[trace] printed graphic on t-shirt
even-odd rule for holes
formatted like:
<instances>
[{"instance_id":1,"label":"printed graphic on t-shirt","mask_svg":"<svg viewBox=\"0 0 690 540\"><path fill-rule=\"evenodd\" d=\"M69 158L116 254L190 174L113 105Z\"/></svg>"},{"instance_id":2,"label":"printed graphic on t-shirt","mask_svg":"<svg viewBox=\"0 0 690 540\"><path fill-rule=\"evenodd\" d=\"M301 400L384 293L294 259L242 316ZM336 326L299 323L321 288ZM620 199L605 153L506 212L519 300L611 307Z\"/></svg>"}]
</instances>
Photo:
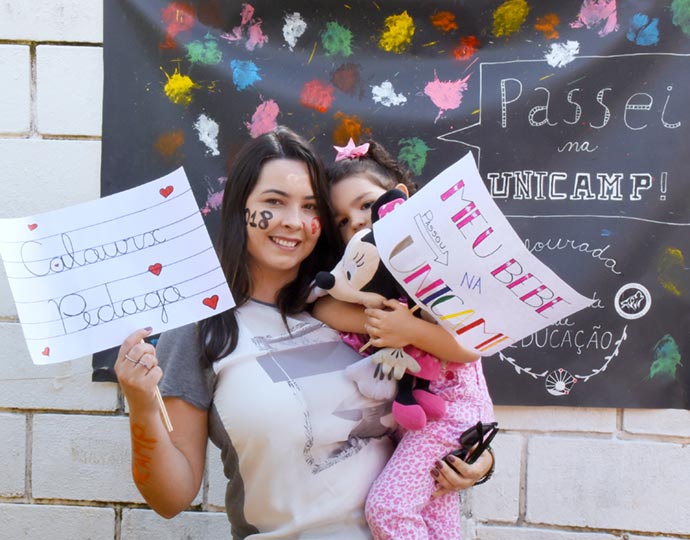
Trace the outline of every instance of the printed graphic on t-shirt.
<instances>
[{"instance_id":1,"label":"printed graphic on t-shirt","mask_svg":"<svg viewBox=\"0 0 690 540\"><path fill-rule=\"evenodd\" d=\"M387 435L392 430L383 420L390 412L392 405L388 402L373 401L359 394L353 383L353 393L349 398L339 402L330 413L339 418L351 421L353 425L346 439L332 446L315 445L315 422L324 417L325 410L316 416L309 404L321 402L323 397L315 395L324 392L328 393L328 389L314 383L314 378L323 374L343 371L353 360L352 351L340 339L323 342L324 325L320 323L301 323L281 335L253 337L254 344L266 352L256 357L258 363L275 384L288 384L294 397L299 403L303 412L303 424L305 439L303 456L314 473L324 470L355 454L368 444L370 439Z\"/></svg>"}]
</instances>

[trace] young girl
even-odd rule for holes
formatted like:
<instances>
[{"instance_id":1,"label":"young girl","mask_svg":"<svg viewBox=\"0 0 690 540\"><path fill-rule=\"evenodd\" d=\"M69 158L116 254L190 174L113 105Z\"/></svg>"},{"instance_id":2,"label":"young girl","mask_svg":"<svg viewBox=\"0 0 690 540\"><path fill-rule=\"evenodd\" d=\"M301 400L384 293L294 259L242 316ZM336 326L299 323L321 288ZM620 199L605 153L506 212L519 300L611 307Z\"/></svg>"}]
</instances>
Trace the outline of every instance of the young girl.
<instances>
[{"instance_id":1,"label":"young girl","mask_svg":"<svg viewBox=\"0 0 690 540\"><path fill-rule=\"evenodd\" d=\"M370 490L366 504L366 516L375 540L391 539L398 540L426 539L451 540L460 538L460 520L459 497L454 493L445 493L433 498L437 485L427 472L431 467L433 477L440 477L444 466L441 459L458 446L459 434L479 421L489 422L494 420L493 408L478 356L459 345L452 335L440 326L412 315L408 308L394 299L387 300L381 309L367 309L351 304L343 304L329 296L318 301L314 309L315 316L342 332L367 332L373 346L399 348L412 345L437 357L441 363L440 377L431 382L430 390L446 401L446 413L442 419L428 422L421 430L405 432L392 457ZM415 186L407 172L375 140L357 147L352 140L346 147L338 148L337 160L327 171L330 187L330 196L337 226L345 243L360 229L371 226L371 206L382 193L395 187L411 195L415 192Z\"/></svg>"}]
</instances>

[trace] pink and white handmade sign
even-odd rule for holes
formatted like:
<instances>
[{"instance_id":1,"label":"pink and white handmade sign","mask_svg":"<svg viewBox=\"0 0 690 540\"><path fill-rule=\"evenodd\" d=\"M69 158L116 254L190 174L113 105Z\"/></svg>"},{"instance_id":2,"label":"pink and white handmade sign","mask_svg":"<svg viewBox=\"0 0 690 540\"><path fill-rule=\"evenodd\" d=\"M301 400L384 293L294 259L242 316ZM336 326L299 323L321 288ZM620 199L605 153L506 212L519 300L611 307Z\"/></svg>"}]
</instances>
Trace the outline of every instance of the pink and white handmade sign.
<instances>
[{"instance_id":1,"label":"pink and white handmade sign","mask_svg":"<svg viewBox=\"0 0 690 540\"><path fill-rule=\"evenodd\" d=\"M135 329L149 327L156 333L205 318L233 307L234 302L184 171L181 167L168 175L135 188L94 201L34 216L0 220L0 250L31 358L36 365L61 362L116 346Z\"/></svg>"},{"instance_id":2,"label":"pink and white handmade sign","mask_svg":"<svg viewBox=\"0 0 690 540\"><path fill-rule=\"evenodd\" d=\"M491 355L529 335L591 305L593 301L579 294L528 251L485 187L471 153L450 166L409 199L373 225L378 250L384 264L415 302L452 333L461 344L483 355Z\"/></svg>"}]
</instances>

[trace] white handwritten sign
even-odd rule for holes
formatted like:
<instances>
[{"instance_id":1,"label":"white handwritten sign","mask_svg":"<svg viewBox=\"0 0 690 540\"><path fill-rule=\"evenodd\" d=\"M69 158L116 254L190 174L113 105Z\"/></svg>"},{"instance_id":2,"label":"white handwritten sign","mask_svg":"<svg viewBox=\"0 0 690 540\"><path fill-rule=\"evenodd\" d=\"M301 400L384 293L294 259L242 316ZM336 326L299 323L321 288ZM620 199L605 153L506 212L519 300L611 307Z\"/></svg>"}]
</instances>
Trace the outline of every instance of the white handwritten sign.
<instances>
[{"instance_id":1,"label":"white handwritten sign","mask_svg":"<svg viewBox=\"0 0 690 540\"><path fill-rule=\"evenodd\" d=\"M457 338L462 345L484 355L491 355L517 341L590 305L593 301L580 295L529 252L486 190L472 156L469 154L445 170L406 202L374 224L373 228L379 252L385 265L412 298Z\"/></svg>"},{"instance_id":2,"label":"white handwritten sign","mask_svg":"<svg viewBox=\"0 0 690 540\"><path fill-rule=\"evenodd\" d=\"M60 362L116 346L135 329L150 326L155 333L205 318L233 307L234 303L184 171L181 167L170 174L141 186L98 200L30 217L0 220L0 250L30 354L35 364Z\"/></svg>"}]
</instances>

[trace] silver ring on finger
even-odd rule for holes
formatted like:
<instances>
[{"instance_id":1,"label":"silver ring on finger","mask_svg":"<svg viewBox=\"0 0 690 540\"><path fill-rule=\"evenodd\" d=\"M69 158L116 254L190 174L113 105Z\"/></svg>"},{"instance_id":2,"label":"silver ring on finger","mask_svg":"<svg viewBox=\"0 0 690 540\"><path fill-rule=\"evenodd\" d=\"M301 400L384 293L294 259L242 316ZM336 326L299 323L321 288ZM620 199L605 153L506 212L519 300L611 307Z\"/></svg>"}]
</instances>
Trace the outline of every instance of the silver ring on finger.
<instances>
[{"instance_id":1,"label":"silver ring on finger","mask_svg":"<svg viewBox=\"0 0 690 540\"><path fill-rule=\"evenodd\" d=\"M124 359L136 365L140 363L140 361L134 359L127 354L125 354L124 357Z\"/></svg>"}]
</instances>

